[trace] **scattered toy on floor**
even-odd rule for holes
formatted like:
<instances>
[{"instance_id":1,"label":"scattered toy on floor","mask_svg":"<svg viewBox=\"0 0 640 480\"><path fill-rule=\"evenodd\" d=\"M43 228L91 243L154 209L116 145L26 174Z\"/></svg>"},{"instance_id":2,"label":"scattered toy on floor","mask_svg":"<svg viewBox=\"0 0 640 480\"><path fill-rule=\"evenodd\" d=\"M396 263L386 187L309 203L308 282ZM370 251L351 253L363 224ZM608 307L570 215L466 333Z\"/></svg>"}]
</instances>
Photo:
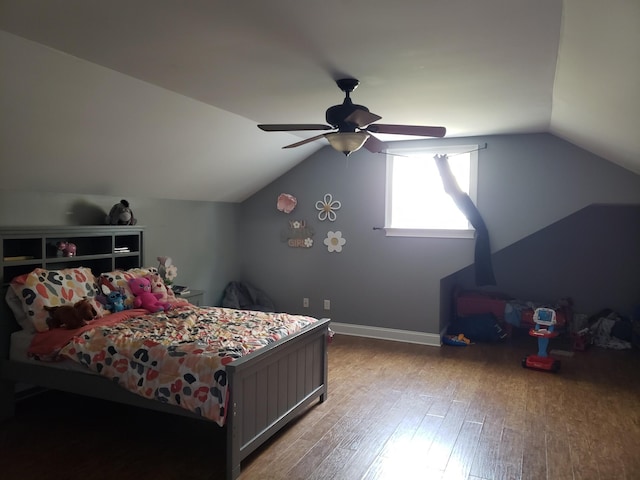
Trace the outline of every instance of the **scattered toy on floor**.
<instances>
[{"instance_id":1,"label":"scattered toy on floor","mask_svg":"<svg viewBox=\"0 0 640 480\"><path fill-rule=\"evenodd\" d=\"M444 344L454 346L466 346L472 344L471 340L467 338L462 333L455 335L445 335L442 339Z\"/></svg>"}]
</instances>

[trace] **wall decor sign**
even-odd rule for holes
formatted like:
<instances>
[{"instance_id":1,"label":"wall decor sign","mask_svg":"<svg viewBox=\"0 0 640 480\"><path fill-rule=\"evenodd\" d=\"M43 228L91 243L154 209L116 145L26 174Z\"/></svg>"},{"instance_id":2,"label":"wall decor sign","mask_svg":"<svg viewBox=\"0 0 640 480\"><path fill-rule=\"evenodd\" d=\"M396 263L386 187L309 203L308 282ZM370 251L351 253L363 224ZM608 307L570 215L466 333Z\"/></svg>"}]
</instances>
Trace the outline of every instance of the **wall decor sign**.
<instances>
[{"instance_id":1,"label":"wall decor sign","mask_svg":"<svg viewBox=\"0 0 640 480\"><path fill-rule=\"evenodd\" d=\"M307 226L305 220L295 220L289 222L289 227L283 236L289 247L298 248L311 248L313 245L313 238L314 232L312 228Z\"/></svg>"},{"instance_id":2,"label":"wall decor sign","mask_svg":"<svg viewBox=\"0 0 640 480\"><path fill-rule=\"evenodd\" d=\"M342 237L342 232L340 231L332 232L334 231L329 231L326 238L324 239L323 243L327 246L328 252L342 253L342 247L346 244L346 239Z\"/></svg>"},{"instance_id":3,"label":"wall decor sign","mask_svg":"<svg viewBox=\"0 0 640 480\"><path fill-rule=\"evenodd\" d=\"M319 211L318 216L318 220L323 221L328 220L332 222L336 220L337 216L335 211L341 209L341 202L333 199L331 194L327 193L322 201L316 201L316 209Z\"/></svg>"},{"instance_id":4,"label":"wall decor sign","mask_svg":"<svg viewBox=\"0 0 640 480\"><path fill-rule=\"evenodd\" d=\"M296 207L297 203L297 199L293 195L285 193L281 193L278 197L277 202L277 208L278 210L288 214Z\"/></svg>"}]
</instances>

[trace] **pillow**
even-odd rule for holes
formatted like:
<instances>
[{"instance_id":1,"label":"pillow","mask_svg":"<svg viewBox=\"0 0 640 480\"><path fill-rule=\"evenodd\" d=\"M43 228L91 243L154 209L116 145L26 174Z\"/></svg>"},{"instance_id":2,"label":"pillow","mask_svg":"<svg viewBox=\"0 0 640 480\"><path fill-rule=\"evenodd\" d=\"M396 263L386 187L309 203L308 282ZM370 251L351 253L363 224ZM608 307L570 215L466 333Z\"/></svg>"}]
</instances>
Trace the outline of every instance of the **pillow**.
<instances>
[{"instance_id":1,"label":"pillow","mask_svg":"<svg viewBox=\"0 0 640 480\"><path fill-rule=\"evenodd\" d=\"M8 288L6 292L5 299L7 304L13 313L16 321L22 329L31 332L35 331L34 327L32 323L28 317L23 307L23 303L12 288Z\"/></svg>"},{"instance_id":2,"label":"pillow","mask_svg":"<svg viewBox=\"0 0 640 480\"><path fill-rule=\"evenodd\" d=\"M121 289L125 296L125 308L133 308L134 296L129 286L128 281L133 278L144 276L149 277L152 285L152 293L162 293L161 301L166 301L171 303L177 301L175 294L172 289L166 287L161 277L155 268L134 268L126 271L118 270L100 274L98 283L102 292L102 286L106 286L110 291Z\"/></svg>"},{"instance_id":3,"label":"pillow","mask_svg":"<svg viewBox=\"0 0 640 480\"><path fill-rule=\"evenodd\" d=\"M11 282L11 288L20 300L27 318L37 332L49 331L47 320L49 313L43 308L65 305L72 305L85 298L90 302L96 311L98 316L104 315L104 310L102 306L96 299L98 289L95 277L89 268L82 267L59 270L50 270L37 268L30 273L14 278Z\"/></svg>"}]
</instances>

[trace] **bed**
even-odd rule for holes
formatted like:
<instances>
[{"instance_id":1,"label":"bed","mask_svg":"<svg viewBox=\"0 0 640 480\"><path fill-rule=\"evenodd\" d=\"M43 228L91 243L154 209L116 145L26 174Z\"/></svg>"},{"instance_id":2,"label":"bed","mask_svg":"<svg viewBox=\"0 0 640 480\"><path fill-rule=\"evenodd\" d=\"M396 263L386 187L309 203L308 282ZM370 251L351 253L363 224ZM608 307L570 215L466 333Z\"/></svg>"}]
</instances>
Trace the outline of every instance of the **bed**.
<instances>
[{"instance_id":1,"label":"bed","mask_svg":"<svg viewBox=\"0 0 640 480\"><path fill-rule=\"evenodd\" d=\"M55 288L70 301L78 295L85 297L103 280L113 284L124 272L108 272L93 278L90 270L74 268L73 273L36 270L11 283L6 297L13 313L2 317L0 353L0 418L10 417L14 411L16 384L26 384L100 398L216 423L226 429L226 480L239 477L241 461L312 403L327 399L327 355L329 320L282 313L270 313L212 307L198 307L171 297L172 308L166 312L151 313L141 309L132 309L104 315L75 330L46 328L46 314L40 311L44 297L51 296ZM22 313L30 309L32 314L25 325ZM61 293L60 284L75 284ZM39 320L39 328L28 328ZM25 307L24 298L30 299L31 304ZM51 279L56 285L45 285ZM135 270L130 275L143 274Z\"/></svg>"}]
</instances>

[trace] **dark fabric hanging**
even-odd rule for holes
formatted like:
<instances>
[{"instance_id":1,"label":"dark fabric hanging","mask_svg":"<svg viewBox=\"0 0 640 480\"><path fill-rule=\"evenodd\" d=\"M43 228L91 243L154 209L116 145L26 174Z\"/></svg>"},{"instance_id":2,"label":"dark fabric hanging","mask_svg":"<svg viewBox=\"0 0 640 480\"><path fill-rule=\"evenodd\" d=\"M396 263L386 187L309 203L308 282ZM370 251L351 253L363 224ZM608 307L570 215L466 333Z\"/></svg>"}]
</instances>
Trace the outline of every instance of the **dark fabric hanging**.
<instances>
[{"instance_id":1,"label":"dark fabric hanging","mask_svg":"<svg viewBox=\"0 0 640 480\"><path fill-rule=\"evenodd\" d=\"M491 251L488 230L480 213L467 193L460 189L449 167L447 155L436 155L434 158L442 180L444 188L446 193L451 196L457 206L474 228L476 233L475 242L475 280L477 286L492 285L496 285L491 259Z\"/></svg>"}]
</instances>

